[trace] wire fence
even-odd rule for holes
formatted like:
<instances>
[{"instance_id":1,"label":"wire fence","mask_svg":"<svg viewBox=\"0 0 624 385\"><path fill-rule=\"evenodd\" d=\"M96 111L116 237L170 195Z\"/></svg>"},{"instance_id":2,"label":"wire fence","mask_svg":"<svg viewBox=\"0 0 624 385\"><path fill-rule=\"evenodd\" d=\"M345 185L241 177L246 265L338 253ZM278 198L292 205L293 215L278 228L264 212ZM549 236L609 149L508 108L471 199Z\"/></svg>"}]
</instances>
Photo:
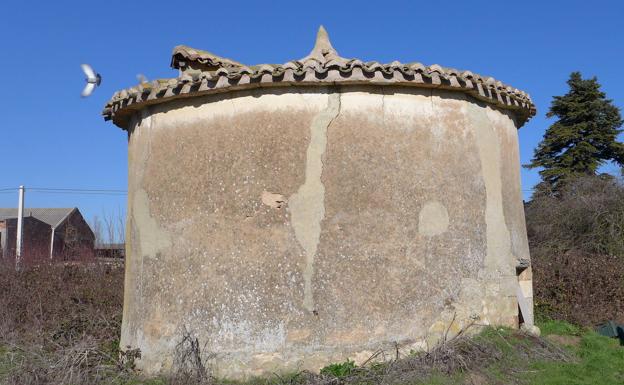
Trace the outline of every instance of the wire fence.
<instances>
[{"instance_id":1,"label":"wire fence","mask_svg":"<svg viewBox=\"0 0 624 385\"><path fill-rule=\"evenodd\" d=\"M29 192L33 192L47 194L74 194L97 195L105 195L120 196L127 195L127 190L107 189L85 189L63 188L49 188L29 187L25 189ZM20 188L0 188L0 194L9 194L17 192ZM533 193L536 189L523 189L520 191L524 192Z\"/></svg>"},{"instance_id":2,"label":"wire fence","mask_svg":"<svg viewBox=\"0 0 624 385\"><path fill-rule=\"evenodd\" d=\"M67 194L90 195L126 196L127 194L127 190L115 189L96 189L74 188L59 188L37 187L25 187L25 191L29 193L54 194ZM13 194L17 192L19 188L12 187L14 188L0 188L0 194Z\"/></svg>"}]
</instances>

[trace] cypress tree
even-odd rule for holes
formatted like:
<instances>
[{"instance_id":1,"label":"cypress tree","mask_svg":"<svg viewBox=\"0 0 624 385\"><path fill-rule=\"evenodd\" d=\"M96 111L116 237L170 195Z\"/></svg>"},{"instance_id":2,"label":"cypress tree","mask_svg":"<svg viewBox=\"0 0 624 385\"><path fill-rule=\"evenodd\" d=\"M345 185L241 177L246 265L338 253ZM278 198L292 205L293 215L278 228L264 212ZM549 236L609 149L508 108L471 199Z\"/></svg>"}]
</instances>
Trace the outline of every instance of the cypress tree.
<instances>
[{"instance_id":1,"label":"cypress tree","mask_svg":"<svg viewBox=\"0 0 624 385\"><path fill-rule=\"evenodd\" d=\"M535 150L533 160L524 167L531 168L541 167L540 175L543 181L537 186L538 191L556 191L568 182L580 176L595 175L598 168L607 161L614 161L624 168L624 144L617 141L618 134L623 131L619 129L623 122L619 109L611 102L601 90L596 77L589 79L582 79L580 72L573 72L567 82L570 88L569 92L562 96L554 96L547 117L555 117L559 119L547 129L543 139Z\"/></svg>"}]
</instances>

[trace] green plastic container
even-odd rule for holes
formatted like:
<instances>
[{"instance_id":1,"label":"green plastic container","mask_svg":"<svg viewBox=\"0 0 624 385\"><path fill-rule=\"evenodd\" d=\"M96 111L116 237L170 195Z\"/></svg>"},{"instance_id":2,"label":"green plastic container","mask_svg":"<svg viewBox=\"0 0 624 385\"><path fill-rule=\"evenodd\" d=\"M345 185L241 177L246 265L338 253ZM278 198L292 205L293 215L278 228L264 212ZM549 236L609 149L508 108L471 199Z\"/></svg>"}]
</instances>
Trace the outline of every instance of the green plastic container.
<instances>
[{"instance_id":1,"label":"green plastic container","mask_svg":"<svg viewBox=\"0 0 624 385\"><path fill-rule=\"evenodd\" d=\"M605 324L600 326L595 330L601 335L606 336L612 338L618 338L620 342L620 345L624 346L624 325L620 324L616 324L614 321L609 321Z\"/></svg>"}]
</instances>

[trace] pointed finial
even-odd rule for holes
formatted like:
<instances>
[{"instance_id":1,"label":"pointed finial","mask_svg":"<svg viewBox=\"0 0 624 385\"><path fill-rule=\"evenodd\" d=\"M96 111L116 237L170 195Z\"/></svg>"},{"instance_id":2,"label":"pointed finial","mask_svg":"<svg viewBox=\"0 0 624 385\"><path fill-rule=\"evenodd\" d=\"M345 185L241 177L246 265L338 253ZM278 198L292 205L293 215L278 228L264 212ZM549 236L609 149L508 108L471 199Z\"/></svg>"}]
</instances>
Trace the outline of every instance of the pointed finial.
<instances>
[{"instance_id":1,"label":"pointed finial","mask_svg":"<svg viewBox=\"0 0 624 385\"><path fill-rule=\"evenodd\" d=\"M328 34L325 28L321 25L318 30L314 48L312 52L319 52L326 56L329 53L337 54L336 50L333 47L329 39Z\"/></svg>"},{"instance_id":2,"label":"pointed finial","mask_svg":"<svg viewBox=\"0 0 624 385\"><path fill-rule=\"evenodd\" d=\"M311 58L316 59L322 62L326 62L334 58L339 57L338 53L333 47L329 39L328 33L322 25L321 25L318 30L314 48L309 55L300 60L304 61Z\"/></svg>"}]
</instances>

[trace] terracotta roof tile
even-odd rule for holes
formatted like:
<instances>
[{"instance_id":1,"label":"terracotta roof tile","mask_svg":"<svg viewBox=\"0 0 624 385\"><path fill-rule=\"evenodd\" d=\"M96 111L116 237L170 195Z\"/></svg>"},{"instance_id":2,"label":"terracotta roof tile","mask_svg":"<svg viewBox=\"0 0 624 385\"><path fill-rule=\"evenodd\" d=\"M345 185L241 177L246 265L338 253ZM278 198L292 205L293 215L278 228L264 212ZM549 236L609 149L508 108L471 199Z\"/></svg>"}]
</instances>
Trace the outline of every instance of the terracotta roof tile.
<instances>
[{"instance_id":1,"label":"terracotta roof tile","mask_svg":"<svg viewBox=\"0 0 624 385\"><path fill-rule=\"evenodd\" d=\"M306 57L283 64L263 64L250 66L203 51L184 46L174 47L171 66L181 70L180 76L173 79L161 79L116 92L103 110L103 117L126 129L131 115L145 106L183 97L196 96L232 90L255 88L267 82L277 86L328 84L353 84L370 83L378 85L394 85L449 89L468 94L482 101L500 108L514 111L520 127L536 113L535 107L528 94L490 77L483 77L470 71L461 71L436 64L426 66L418 62L402 63L395 61L388 64L382 64L375 61L365 62L358 59L348 59L340 57L329 41L326 30L320 27L314 49Z\"/></svg>"}]
</instances>

